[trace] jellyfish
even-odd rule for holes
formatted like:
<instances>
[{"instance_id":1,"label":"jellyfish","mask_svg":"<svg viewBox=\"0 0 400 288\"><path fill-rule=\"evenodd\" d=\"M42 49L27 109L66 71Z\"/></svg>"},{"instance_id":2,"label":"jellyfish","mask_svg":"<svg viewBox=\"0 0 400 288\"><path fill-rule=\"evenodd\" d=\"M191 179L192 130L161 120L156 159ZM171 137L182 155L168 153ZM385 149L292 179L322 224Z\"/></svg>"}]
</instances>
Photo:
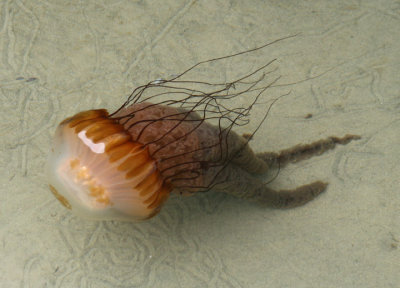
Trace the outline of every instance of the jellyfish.
<instances>
[{"instance_id":1,"label":"jellyfish","mask_svg":"<svg viewBox=\"0 0 400 288\"><path fill-rule=\"evenodd\" d=\"M343 137L330 137L308 144L297 145L283 151L255 153L249 143L266 118L274 102L285 95L281 95L266 104L260 98L279 81L280 76L269 78L276 70L272 67L275 59L232 81L220 83L187 80L183 77L202 64L218 61L258 50L271 45L274 41L263 46L235 54L200 62L180 74L167 79L158 79L136 88L121 107L111 114L105 109L84 111L62 121L56 130L47 166L50 190L63 205L74 213L89 219L139 221L151 218L158 213L171 194L190 195L210 191L221 192L264 205L279 208L287 208L299 206L312 200L326 189L327 183L318 181L293 189L276 191L268 187L264 176L270 171L278 171L289 163L300 161L334 148L338 144L346 144L360 137L356 135L347 135ZM265 105L264 116L250 133L239 135L233 128L250 124L250 112L258 105ZM250 94L253 98L245 98L247 103L239 107L231 107L234 98L245 97Z\"/></svg>"}]
</instances>

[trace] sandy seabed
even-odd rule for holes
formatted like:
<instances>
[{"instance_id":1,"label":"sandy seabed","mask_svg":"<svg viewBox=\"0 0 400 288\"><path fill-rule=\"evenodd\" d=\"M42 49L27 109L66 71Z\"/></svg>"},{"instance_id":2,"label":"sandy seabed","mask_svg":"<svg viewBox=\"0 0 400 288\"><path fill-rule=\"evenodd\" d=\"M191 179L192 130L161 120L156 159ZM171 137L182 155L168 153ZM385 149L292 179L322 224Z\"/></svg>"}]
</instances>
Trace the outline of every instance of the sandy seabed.
<instances>
[{"instance_id":1,"label":"sandy seabed","mask_svg":"<svg viewBox=\"0 0 400 288\"><path fill-rule=\"evenodd\" d=\"M0 3L0 251L0 287L191 287L399 287L400 279L400 33L400 3L396 1L232 1L29 1L19 0ZM245 50L285 36L299 35L238 60L210 65L199 70L199 76L226 81L276 57L282 85L269 90L265 95L268 99L290 92L289 96L275 103L267 119L251 143L256 151L275 151L333 135L360 134L362 139L282 170L271 186L275 188L291 188L317 180L330 182L328 190L316 200L300 208L289 210L266 209L222 194L209 193L187 198L172 197L157 217L142 223L92 222L77 218L64 209L49 192L44 167L55 127L64 118L85 109L98 108L116 109L134 87L155 79L169 77L200 61ZM252 116L256 124L264 112L256 109ZM240 105L246 97L234 99Z\"/></svg>"}]
</instances>

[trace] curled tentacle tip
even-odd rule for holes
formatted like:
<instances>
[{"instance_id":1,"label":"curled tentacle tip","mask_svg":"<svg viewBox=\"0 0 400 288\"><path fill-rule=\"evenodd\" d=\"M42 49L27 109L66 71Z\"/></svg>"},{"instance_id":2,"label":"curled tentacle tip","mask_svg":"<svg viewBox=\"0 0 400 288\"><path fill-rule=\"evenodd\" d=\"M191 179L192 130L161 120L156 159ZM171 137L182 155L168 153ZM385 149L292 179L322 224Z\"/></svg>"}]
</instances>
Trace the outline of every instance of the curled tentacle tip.
<instances>
[{"instance_id":1,"label":"curled tentacle tip","mask_svg":"<svg viewBox=\"0 0 400 288\"><path fill-rule=\"evenodd\" d=\"M147 148L133 140L125 128L114 119L109 117L106 109L85 111L63 120L57 128L47 167L50 189L62 205L79 215L87 218L101 220L119 220L138 221L147 219L157 214L161 206L168 197L171 190L170 186L164 182L159 172L155 161L150 155Z\"/></svg>"}]
</instances>

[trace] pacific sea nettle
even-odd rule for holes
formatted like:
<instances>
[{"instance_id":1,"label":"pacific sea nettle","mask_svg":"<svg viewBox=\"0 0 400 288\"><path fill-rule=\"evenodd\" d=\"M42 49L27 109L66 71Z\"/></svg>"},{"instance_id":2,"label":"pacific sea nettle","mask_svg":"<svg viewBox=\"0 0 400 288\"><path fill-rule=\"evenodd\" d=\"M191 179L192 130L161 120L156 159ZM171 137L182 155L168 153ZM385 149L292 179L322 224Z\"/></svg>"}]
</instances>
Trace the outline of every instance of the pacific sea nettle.
<instances>
[{"instance_id":1,"label":"pacific sea nettle","mask_svg":"<svg viewBox=\"0 0 400 288\"><path fill-rule=\"evenodd\" d=\"M359 136L349 135L342 138L332 137L305 145L300 145L278 152L254 153L248 143L265 119L272 104L262 104L259 98L277 83L279 76L274 77L273 60L244 76L227 83L214 83L184 80L183 76L201 64L236 56L264 47L199 63L183 73L168 80L156 80L135 89L128 99L118 110L111 114L104 109L84 111L62 121L56 130L53 146L48 163L49 185L52 192L63 205L77 214L92 219L107 220L111 219L137 221L147 219L155 215L172 192L180 194L191 194L210 190L228 193L238 197L277 207L293 207L306 203L325 190L327 184L319 181L290 190L275 191L267 187L261 176L271 168L282 168L285 164L308 158L332 148L337 144L345 144ZM257 105L263 105L266 111L250 133L240 137L231 128L248 124L250 112ZM243 97L248 103L242 107L229 107L235 97Z\"/></svg>"}]
</instances>

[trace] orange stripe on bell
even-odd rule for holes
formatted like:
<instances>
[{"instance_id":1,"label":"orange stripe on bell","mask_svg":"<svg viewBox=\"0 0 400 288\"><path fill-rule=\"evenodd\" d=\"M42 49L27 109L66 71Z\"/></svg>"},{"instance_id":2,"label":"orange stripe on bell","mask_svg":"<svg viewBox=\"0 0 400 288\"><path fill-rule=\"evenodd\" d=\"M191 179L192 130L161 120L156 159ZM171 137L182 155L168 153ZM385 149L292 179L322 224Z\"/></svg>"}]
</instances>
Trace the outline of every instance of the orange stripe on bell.
<instances>
[{"instance_id":1,"label":"orange stripe on bell","mask_svg":"<svg viewBox=\"0 0 400 288\"><path fill-rule=\"evenodd\" d=\"M141 200L143 204L146 204L148 209L152 210L148 217L154 216L158 212L160 207L168 197L172 189L172 187L163 181L155 160L150 155L147 147L133 140L132 138L122 125L116 120L108 116L108 112L104 109L81 112L63 121L60 125L68 125L69 128L73 128L76 134L85 131L85 136L94 143L105 143L104 153L107 154L109 163L119 162L117 170L125 174L125 179L132 184L132 189L139 192L138 196Z\"/></svg>"}]
</instances>

